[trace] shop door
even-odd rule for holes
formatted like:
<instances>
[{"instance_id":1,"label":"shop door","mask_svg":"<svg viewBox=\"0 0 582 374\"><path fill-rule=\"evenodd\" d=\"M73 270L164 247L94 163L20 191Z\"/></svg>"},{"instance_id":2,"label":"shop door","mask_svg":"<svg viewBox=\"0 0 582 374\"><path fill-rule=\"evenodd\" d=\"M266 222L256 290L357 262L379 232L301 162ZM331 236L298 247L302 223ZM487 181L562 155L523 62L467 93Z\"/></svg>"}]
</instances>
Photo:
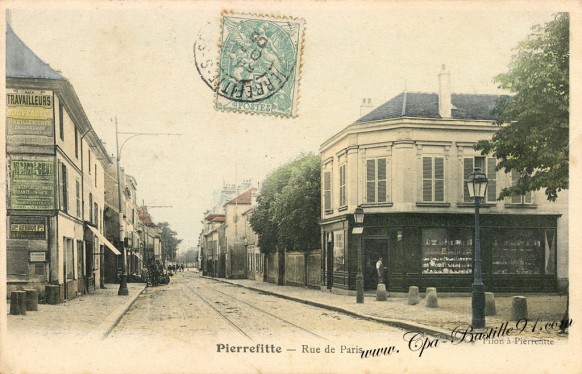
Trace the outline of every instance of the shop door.
<instances>
[{"instance_id":1,"label":"shop door","mask_svg":"<svg viewBox=\"0 0 582 374\"><path fill-rule=\"evenodd\" d=\"M389 282L388 260L389 256L389 243L388 239L365 239L364 246L364 261L363 265L364 279L364 289L374 290L377 288L378 280L378 275L376 269L376 262L382 257L383 265L387 269L384 274L384 278L385 282Z\"/></svg>"}]
</instances>

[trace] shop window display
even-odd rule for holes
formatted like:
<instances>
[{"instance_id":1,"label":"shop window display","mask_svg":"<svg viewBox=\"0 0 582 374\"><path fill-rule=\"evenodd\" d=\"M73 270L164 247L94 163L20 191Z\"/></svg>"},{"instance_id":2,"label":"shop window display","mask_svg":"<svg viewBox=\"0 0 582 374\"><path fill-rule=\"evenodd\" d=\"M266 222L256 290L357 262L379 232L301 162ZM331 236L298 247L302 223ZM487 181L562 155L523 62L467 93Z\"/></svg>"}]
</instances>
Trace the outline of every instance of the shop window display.
<instances>
[{"instance_id":1,"label":"shop window display","mask_svg":"<svg viewBox=\"0 0 582 374\"><path fill-rule=\"evenodd\" d=\"M547 268L546 273L553 273L555 266L553 261L555 250L554 237L550 230L550 235L542 230L503 230L496 233L497 239L494 239L492 245L492 269L494 274L531 274L538 275L543 273L544 265L544 260ZM551 239L547 240L549 235Z\"/></svg>"},{"instance_id":2,"label":"shop window display","mask_svg":"<svg viewBox=\"0 0 582 374\"><path fill-rule=\"evenodd\" d=\"M423 255L422 270L422 274L472 274L473 247L473 239L471 230L462 228L454 229L433 229L422 229L422 257Z\"/></svg>"}]
</instances>

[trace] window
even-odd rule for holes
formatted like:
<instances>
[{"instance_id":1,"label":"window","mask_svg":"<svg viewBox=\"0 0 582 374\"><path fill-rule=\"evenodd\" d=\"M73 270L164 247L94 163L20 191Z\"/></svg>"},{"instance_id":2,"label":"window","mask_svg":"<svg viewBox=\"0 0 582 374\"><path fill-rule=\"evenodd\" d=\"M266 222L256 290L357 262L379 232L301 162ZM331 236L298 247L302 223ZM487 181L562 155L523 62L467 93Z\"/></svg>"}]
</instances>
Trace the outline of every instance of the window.
<instances>
[{"instance_id":1,"label":"window","mask_svg":"<svg viewBox=\"0 0 582 374\"><path fill-rule=\"evenodd\" d=\"M474 157L464 159L464 177L463 182L464 202L472 202L473 200L469 195L467 186L465 182L470 174L474 171L475 168L480 168L486 175L488 180L487 193L485 201L494 203L497 199L496 176L496 158Z\"/></svg>"},{"instance_id":2,"label":"window","mask_svg":"<svg viewBox=\"0 0 582 374\"><path fill-rule=\"evenodd\" d=\"M100 224L99 223L99 208L97 203L94 203L94 210L93 208L94 218L93 223L96 225Z\"/></svg>"},{"instance_id":3,"label":"window","mask_svg":"<svg viewBox=\"0 0 582 374\"><path fill-rule=\"evenodd\" d=\"M324 174L324 210L326 211L331 210L331 172L327 171Z\"/></svg>"},{"instance_id":4,"label":"window","mask_svg":"<svg viewBox=\"0 0 582 374\"><path fill-rule=\"evenodd\" d=\"M471 229L461 228L427 228L422 230L422 274L468 274L472 273L473 252L473 234Z\"/></svg>"},{"instance_id":5,"label":"window","mask_svg":"<svg viewBox=\"0 0 582 374\"><path fill-rule=\"evenodd\" d=\"M81 210L80 185L79 181L77 179L76 184L76 216L79 217L81 216Z\"/></svg>"},{"instance_id":6,"label":"window","mask_svg":"<svg viewBox=\"0 0 582 374\"><path fill-rule=\"evenodd\" d=\"M68 212L68 179L66 165L62 164L61 165L61 170L60 181L61 185L60 188L61 206L61 210L65 212Z\"/></svg>"},{"instance_id":7,"label":"window","mask_svg":"<svg viewBox=\"0 0 582 374\"><path fill-rule=\"evenodd\" d=\"M533 204L532 193L531 191L527 191L524 195L516 195L511 197L511 203L514 204ZM520 179L520 173L515 171L511 173L512 179L512 186L514 186L518 184Z\"/></svg>"},{"instance_id":8,"label":"window","mask_svg":"<svg viewBox=\"0 0 582 374\"><path fill-rule=\"evenodd\" d=\"M59 106L59 131L61 140L64 140L64 120L63 115L64 113L63 106L61 103Z\"/></svg>"},{"instance_id":9,"label":"window","mask_svg":"<svg viewBox=\"0 0 582 374\"><path fill-rule=\"evenodd\" d=\"M88 173L91 174L91 152L89 148L88 151Z\"/></svg>"},{"instance_id":10,"label":"window","mask_svg":"<svg viewBox=\"0 0 582 374\"><path fill-rule=\"evenodd\" d=\"M444 202L444 157L423 157L423 202Z\"/></svg>"},{"instance_id":11,"label":"window","mask_svg":"<svg viewBox=\"0 0 582 374\"><path fill-rule=\"evenodd\" d=\"M89 195L89 204L88 202L89 208L89 219L92 224L93 220L93 196L91 192Z\"/></svg>"},{"instance_id":12,"label":"window","mask_svg":"<svg viewBox=\"0 0 582 374\"><path fill-rule=\"evenodd\" d=\"M346 183L345 164L341 165L340 164L339 171L340 175L339 188L339 206L341 207L346 205Z\"/></svg>"},{"instance_id":13,"label":"window","mask_svg":"<svg viewBox=\"0 0 582 374\"><path fill-rule=\"evenodd\" d=\"M344 238L344 231L338 231L334 233L334 245L333 249L334 271L345 271L345 261Z\"/></svg>"},{"instance_id":14,"label":"window","mask_svg":"<svg viewBox=\"0 0 582 374\"><path fill-rule=\"evenodd\" d=\"M366 197L368 203L381 203L387 201L387 177L386 158L378 158L376 159L368 159L366 162Z\"/></svg>"},{"instance_id":15,"label":"window","mask_svg":"<svg viewBox=\"0 0 582 374\"><path fill-rule=\"evenodd\" d=\"M504 229L495 232L495 238L492 245L492 270L494 274L543 274L545 268L552 274L555 270L555 264L553 261L555 253L555 246L553 242L554 234L550 229L546 231L533 229Z\"/></svg>"},{"instance_id":16,"label":"window","mask_svg":"<svg viewBox=\"0 0 582 374\"><path fill-rule=\"evenodd\" d=\"M94 179L95 187L97 187L97 166L95 163L94 168L94 174L95 178Z\"/></svg>"},{"instance_id":17,"label":"window","mask_svg":"<svg viewBox=\"0 0 582 374\"><path fill-rule=\"evenodd\" d=\"M78 158L79 150L79 133L77 128L76 125L74 131L75 149L75 158Z\"/></svg>"},{"instance_id":18,"label":"window","mask_svg":"<svg viewBox=\"0 0 582 374\"><path fill-rule=\"evenodd\" d=\"M74 256L73 239L64 237L63 240L63 245L65 254L66 280L70 280L74 279L74 271L75 265Z\"/></svg>"},{"instance_id":19,"label":"window","mask_svg":"<svg viewBox=\"0 0 582 374\"><path fill-rule=\"evenodd\" d=\"M83 272L83 246L84 242L81 240L77 240L77 278L81 277Z\"/></svg>"}]
</instances>

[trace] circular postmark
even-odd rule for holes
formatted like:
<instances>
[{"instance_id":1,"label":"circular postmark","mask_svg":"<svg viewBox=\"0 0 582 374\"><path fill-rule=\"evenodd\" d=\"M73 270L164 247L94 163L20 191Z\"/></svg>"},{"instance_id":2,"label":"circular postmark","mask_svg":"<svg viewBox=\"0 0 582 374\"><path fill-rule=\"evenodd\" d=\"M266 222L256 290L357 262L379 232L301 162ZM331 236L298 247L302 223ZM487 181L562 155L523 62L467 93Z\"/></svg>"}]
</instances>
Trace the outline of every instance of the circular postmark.
<instances>
[{"instance_id":1,"label":"circular postmark","mask_svg":"<svg viewBox=\"0 0 582 374\"><path fill-rule=\"evenodd\" d=\"M296 57L295 46L287 31L275 22L262 19L239 19L224 17L224 30L219 63L220 69L217 93L222 96L234 101L245 102L256 102L264 100L273 96L285 85L293 75L296 64Z\"/></svg>"},{"instance_id":2,"label":"circular postmark","mask_svg":"<svg viewBox=\"0 0 582 374\"><path fill-rule=\"evenodd\" d=\"M297 57L294 44L286 31L274 22L267 20L248 19L235 22L225 17L222 46L218 52L212 47L212 43L200 32L194 44L194 60L197 71L205 84L220 96L232 101L245 102L258 102L272 97L279 92L290 79L294 76ZM287 101L286 95L278 95L278 101L283 103ZM218 53L219 61L215 59Z\"/></svg>"}]
</instances>

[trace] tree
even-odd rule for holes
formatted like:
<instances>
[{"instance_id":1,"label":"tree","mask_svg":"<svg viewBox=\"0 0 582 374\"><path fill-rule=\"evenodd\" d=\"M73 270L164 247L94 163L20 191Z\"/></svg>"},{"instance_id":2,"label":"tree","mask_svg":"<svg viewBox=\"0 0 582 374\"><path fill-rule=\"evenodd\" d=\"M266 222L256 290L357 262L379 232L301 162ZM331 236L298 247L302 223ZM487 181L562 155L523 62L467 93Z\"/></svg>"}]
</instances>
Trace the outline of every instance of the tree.
<instances>
[{"instance_id":1,"label":"tree","mask_svg":"<svg viewBox=\"0 0 582 374\"><path fill-rule=\"evenodd\" d=\"M520 177L516 185L504 189L498 199L544 188L548 200L555 201L560 190L568 189L569 181L569 19L568 13L557 13L551 22L533 27L533 33L520 43L509 65L509 71L495 77L501 88L516 94L501 101L497 109L499 116L497 123L500 128L491 139L478 142L476 149L481 150L483 155L492 153L499 161L496 169L517 173Z\"/></svg>"},{"instance_id":2,"label":"tree","mask_svg":"<svg viewBox=\"0 0 582 374\"><path fill-rule=\"evenodd\" d=\"M179 245L183 240L177 238L177 232L171 229L169 222L162 222L157 225L161 230L161 241L162 245L166 252L166 258L171 261L175 261L176 257L176 253Z\"/></svg>"},{"instance_id":3,"label":"tree","mask_svg":"<svg viewBox=\"0 0 582 374\"><path fill-rule=\"evenodd\" d=\"M311 155L301 156L289 163L278 168L265 179L257 199L257 206L250 219L251 226L258 235L258 243L263 253L270 253L277 249L296 250L314 249L320 246L319 220L321 207L320 164L319 156Z\"/></svg>"}]
</instances>

